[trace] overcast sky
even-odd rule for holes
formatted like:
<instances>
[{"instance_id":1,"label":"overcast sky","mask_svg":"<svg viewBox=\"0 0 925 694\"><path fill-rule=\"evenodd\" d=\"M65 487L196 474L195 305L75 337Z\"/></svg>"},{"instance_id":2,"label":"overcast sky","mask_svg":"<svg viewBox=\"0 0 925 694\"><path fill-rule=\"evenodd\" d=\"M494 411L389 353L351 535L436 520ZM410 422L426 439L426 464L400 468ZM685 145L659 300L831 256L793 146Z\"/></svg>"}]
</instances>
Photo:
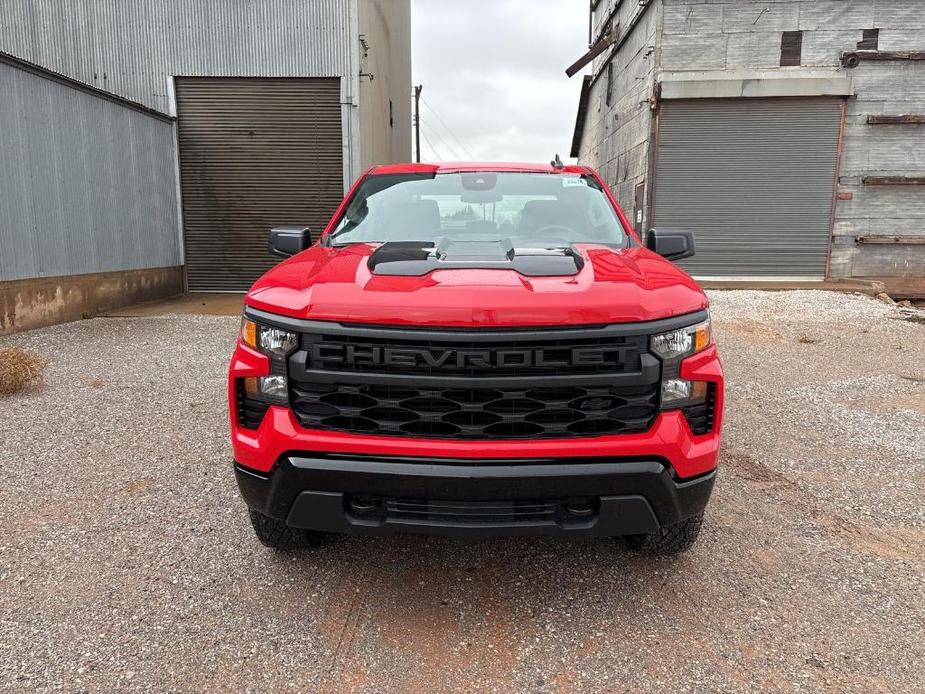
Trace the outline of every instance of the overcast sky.
<instances>
[{"instance_id":1,"label":"overcast sky","mask_svg":"<svg viewBox=\"0 0 925 694\"><path fill-rule=\"evenodd\" d=\"M568 158L582 76L567 78L563 70L587 49L588 0L412 0L412 83L423 85L421 110L422 126L422 161L469 159L548 162L558 152L565 162Z\"/></svg>"}]
</instances>

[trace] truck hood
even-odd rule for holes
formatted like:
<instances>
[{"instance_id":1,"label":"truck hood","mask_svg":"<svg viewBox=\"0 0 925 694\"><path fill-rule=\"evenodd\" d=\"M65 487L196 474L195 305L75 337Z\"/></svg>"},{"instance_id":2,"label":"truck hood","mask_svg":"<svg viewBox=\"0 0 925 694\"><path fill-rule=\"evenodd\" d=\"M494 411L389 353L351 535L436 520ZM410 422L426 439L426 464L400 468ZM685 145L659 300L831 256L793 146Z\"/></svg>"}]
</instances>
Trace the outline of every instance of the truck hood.
<instances>
[{"instance_id":1,"label":"truck hood","mask_svg":"<svg viewBox=\"0 0 925 694\"><path fill-rule=\"evenodd\" d=\"M701 310L709 304L703 292L682 269L644 248L613 249L604 245L576 244L573 248L584 261L576 273L568 276L527 276L513 269L462 268L438 269L419 276L377 275L369 268L369 259L379 244L356 244L344 247L326 247L317 245L283 262L261 277L246 296L245 303L254 308L297 318L356 323L454 327L535 326L597 324L654 320Z\"/></svg>"}]
</instances>

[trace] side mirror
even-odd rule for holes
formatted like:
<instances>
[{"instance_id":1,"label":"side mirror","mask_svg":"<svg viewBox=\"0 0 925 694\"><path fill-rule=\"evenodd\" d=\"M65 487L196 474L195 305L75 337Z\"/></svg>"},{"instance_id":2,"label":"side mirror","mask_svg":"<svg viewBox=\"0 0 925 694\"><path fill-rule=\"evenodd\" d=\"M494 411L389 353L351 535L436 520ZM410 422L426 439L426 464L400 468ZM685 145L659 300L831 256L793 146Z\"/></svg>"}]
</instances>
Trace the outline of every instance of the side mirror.
<instances>
[{"instance_id":1,"label":"side mirror","mask_svg":"<svg viewBox=\"0 0 925 694\"><path fill-rule=\"evenodd\" d=\"M692 231L677 229L651 229L646 237L646 247L667 259L675 261L695 255L695 245Z\"/></svg>"},{"instance_id":2,"label":"side mirror","mask_svg":"<svg viewBox=\"0 0 925 694\"><path fill-rule=\"evenodd\" d=\"M270 229L268 244L268 250L270 254L283 257L288 257L296 254L311 246L312 242L310 231L308 227L296 226L283 226Z\"/></svg>"}]
</instances>

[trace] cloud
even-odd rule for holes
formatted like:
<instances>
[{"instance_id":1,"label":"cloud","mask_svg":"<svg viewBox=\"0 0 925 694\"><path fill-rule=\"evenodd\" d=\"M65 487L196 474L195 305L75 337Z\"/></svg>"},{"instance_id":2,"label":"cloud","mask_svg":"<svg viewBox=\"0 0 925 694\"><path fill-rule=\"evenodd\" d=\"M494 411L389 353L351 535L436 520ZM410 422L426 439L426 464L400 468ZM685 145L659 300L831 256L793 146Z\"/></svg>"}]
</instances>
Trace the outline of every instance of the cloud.
<instances>
[{"instance_id":1,"label":"cloud","mask_svg":"<svg viewBox=\"0 0 925 694\"><path fill-rule=\"evenodd\" d=\"M547 162L558 152L565 161L569 152L582 77L566 78L564 70L587 48L588 3L574 0L412 0L412 29L413 83L423 85L422 124L422 160L464 159Z\"/></svg>"}]
</instances>

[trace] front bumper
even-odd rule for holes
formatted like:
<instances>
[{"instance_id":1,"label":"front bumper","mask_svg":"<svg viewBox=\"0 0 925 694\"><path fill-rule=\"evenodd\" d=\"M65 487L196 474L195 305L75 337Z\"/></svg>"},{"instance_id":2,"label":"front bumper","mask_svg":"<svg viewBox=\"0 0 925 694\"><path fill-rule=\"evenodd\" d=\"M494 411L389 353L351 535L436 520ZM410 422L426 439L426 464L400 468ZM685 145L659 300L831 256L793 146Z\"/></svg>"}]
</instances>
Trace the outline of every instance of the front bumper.
<instances>
[{"instance_id":1,"label":"front bumper","mask_svg":"<svg viewBox=\"0 0 925 694\"><path fill-rule=\"evenodd\" d=\"M514 440L507 439L462 440L372 435L308 429L302 427L289 407L271 406L256 430L239 426L235 416L236 378L268 375L270 366L267 357L243 345L239 341L230 365L228 385L233 455L239 464L257 473L269 474L277 462L294 451L309 451L358 456L428 457L437 455L441 457L478 460L505 459L568 459L572 458L655 459L666 461L678 479L691 479L715 470L719 450L724 404L722 369L715 345L681 363L680 378L711 381L716 385L715 417L712 432L695 436L679 409L660 413L651 427L644 432L558 439Z\"/></svg>"},{"instance_id":2,"label":"front bumper","mask_svg":"<svg viewBox=\"0 0 925 694\"><path fill-rule=\"evenodd\" d=\"M353 534L385 534L402 531L469 537L528 535L609 536L653 532L703 511L709 498L715 478L715 471L687 480L677 480L664 461L588 458L491 460L302 454L291 454L280 459L270 474L261 474L237 464L234 471L245 503L263 514L286 521L292 527Z\"/></svg>"}]
</instances>

